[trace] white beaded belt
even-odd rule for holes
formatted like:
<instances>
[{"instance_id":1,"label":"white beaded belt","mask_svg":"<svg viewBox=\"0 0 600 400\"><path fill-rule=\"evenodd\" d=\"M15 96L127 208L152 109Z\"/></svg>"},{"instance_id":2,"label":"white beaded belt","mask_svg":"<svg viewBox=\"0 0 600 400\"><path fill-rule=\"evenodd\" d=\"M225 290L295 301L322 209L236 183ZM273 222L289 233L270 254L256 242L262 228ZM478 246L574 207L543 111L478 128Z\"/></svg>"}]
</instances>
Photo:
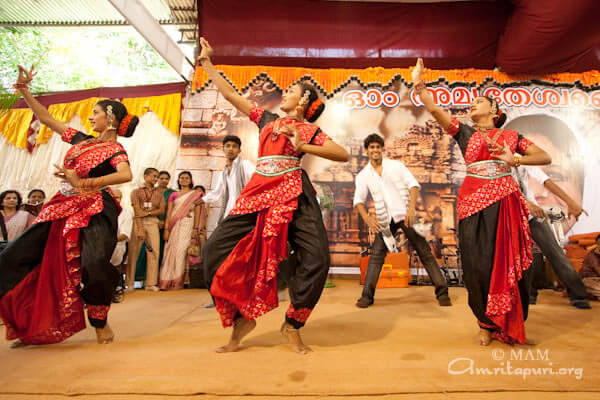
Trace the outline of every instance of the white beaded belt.
<instances>
[{"instance_id":1,"label":"white beaded belt","mask_svg":"<svg viewBox=\"0 0 600 400\"><path fill-rule=\"evenodd\" d=\"M59 191L66 197L81 195L82 193L76 188L72 186L66 181L62 181L59 188ZM95 192L99 192L107 188L108 188L108 186L104 186L94 191ZM93 192L84 192L88 194Z\"/></svg>"},{"instance_id":2,"label":"white beaded belt","mask_svg":"<svg viewBox=\"0 0 600 400\"><path fill-rule=\"evenodd\" d=\"M300 169L300 159L294 156L278 155L271 156L259 157L257 160L256 169L256 173L263 176L270 177L280 176L287 173Z\"/></svg>"},{"instance_id":3,"label":"white beaded belt","mask_svg":"<svg viewBox=\"0 0 600 400\"><path fill-rule=\"evenodd\" d=\"M501 178L507 176L511 176L511 168L509 164L504 161L500 160L485 160L472 163L467 166L467 172L466 176L475 177L475 178L492 180Z\"/></svg>"}]
</instances>

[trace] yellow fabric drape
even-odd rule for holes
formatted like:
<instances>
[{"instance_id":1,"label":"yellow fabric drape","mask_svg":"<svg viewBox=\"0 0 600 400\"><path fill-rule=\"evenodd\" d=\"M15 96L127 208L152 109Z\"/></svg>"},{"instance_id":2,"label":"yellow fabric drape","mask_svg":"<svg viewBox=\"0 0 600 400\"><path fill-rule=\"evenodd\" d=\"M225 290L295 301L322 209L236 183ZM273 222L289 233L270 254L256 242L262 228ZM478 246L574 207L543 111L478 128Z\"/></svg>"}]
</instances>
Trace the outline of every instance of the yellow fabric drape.
<instances>
[{"instance_id":1,"label":"yellow fabric drape","mask_svg":"<svg viewBox=\"0 0 600 400\"><path fill-rule=\"evenodd\" d=\"M179 135L181 112L181 93L177 93L168 95L134 98L127 98L122 101L129 113L140 117L150 110L154 112L162 122L162 124L174 134Z\"/></svg>"},{"instance_id":2,"label":"yellow fabric drape","mask_svg":"<svg viewBox=\"0 0 600 400\"><path fill-rule=\"evenodd\" d=\"M101 98L94 97L83 100L69 103L55 104L49 106L48 109L51 115L57 120L65 122L69 121L77 114L80 116L82 123L85 127L86 131L92 135L96 136L98 134L91 131L91 126L88 118L92 113L94 106ZM41 128L36 144L46 143L51 137L53 133L51 129L44 125Z\"/></svg>"},{"instance_id":3,"label":"yellow fabric drape","mask_svg":"<svg viewBox=\"0 0 600 400\"><path fill-rule=\"evenodd\" d=\"M26 148L27 138L27 133L33 117L33 112L29 109L12 109L0 118L0 133L6 138L7 142L20 148Z\"/></svg>"},{"instance_id":4,"label":"yellow fabric drape","mask_svg":"<svg viewBox=\"0 0 600 400\"><path fill-rule=\"evenodd\" d=\"M278 85L284 89L290 86L304 76L309 75L323 88L328 95L338 88L352 77L356 77L365 84L373 83L387 85L399 76L410 83L412 68L387 68L377 67L362 69L321 69L257 66L241 66L219 65L215 67L224 73L238 90L247 85L259 74L265 73ZM451 82L464 82L480 84L489 78L500 84L518 81L525 81L536 80L553 83L574 83L578 81L585 86L589 87L600 82L600 71L594 70L581 73L563 73L540 75L511 75L494 70L463 69L455 70L434 70L426 69L423 76L425 82L436 82L442 77ZM192 91L201 90L209 79L203 68L197 66L192 86Z\"/></svg>"},{"instance_id":5,"label":"yellow fabric drape","mask_svg":"<svg viewBox=\"0 0 600 400\"><path fill-rule=\"evenodd\" d=\"M162 122L164 126L177 136L179 135L181 112L181 92L167 95L131 98L126 98L121 101L127 108L129 113L140 117L150 110L154 112ZM27 134L33 115L31 109L12 109L0 119L0 134L4 135L9 143L21 148L26 148ZM52 104L48 109L51 115L58 121L69 122L75 115L79 116L87 132L96 137L97 133L93 132L88 118L92 115L94 105L103 98L93 97L86 99L68 103ZM43 124L37 139L36 145L46 143L52 137L53 131Z\"/></svg>"}]
</instances>

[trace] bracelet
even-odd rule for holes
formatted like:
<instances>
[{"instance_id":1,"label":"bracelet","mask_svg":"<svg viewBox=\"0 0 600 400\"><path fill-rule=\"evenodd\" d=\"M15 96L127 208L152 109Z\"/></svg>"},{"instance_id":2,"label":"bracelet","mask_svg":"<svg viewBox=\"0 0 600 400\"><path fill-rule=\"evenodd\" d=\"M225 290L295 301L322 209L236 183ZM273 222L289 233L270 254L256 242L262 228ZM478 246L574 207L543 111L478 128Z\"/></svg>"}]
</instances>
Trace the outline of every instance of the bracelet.
<instances>
[{"instance_id":1,"label":"bracelet","mask_svg":"<svg viewBox=\"0 0 600 400\"><path fill-rule=\"evenodd\" d=\"M77 188L81 190L83 192L94 192L98 190L102 187L103 181L102 177L97 177L99 178L94 178L80 179L77 185Z\"/></svg>"},{"instance_id":2,"label":"bracelet","mask_svg":"<svg viewBox=\"0 0 600 400\"><path fill-rule=\"evenodd\" d=\"M424 90L426 89L426 86L422 80L415 84L414 85L414 91L418 94L419 94Z\"/></svg>"},{"instance_id":3,"label":"bracelet","mask_svg":"<svg viewBox=\"0 0 600 400\"><path fill-rule=\"evenodd\" d=\"M12 87L18 90L21 89L28 89L28 84L26 83L16 83L12 85Z\"/></svg>"},{"instance_id":4,"label":"bracelet","mask_svg":"<svg viewBox=\"0 0 600 400\"><path fill-rule=\"evenodd\" d=\"M516 168L520 167L521 165L521 157L515 156L513 156L513 161L514 165L512 165Z\"/></svg>"}]
</instances>

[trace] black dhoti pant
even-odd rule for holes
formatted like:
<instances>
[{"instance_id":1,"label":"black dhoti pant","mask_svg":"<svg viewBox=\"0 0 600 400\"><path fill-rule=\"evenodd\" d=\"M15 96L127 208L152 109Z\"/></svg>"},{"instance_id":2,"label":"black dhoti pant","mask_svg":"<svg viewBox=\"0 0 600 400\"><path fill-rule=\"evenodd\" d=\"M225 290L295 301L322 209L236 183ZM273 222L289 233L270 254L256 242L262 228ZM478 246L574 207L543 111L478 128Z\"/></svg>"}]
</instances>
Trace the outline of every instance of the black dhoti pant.
<instances>
[{"instance_id":1,"label":"black dhoti pant","mask_svg":"<svg viewBox=\"0 0 600 400\"><path fill-rule=\"evenodd\" d=\"M493 269L500 201L499 201L464 219L459 222L459 244L463 273L463 279L468 292L468 302L481 327L492 331L495 324L486 314L490 282ZM527 320L529 303L529 270L526 270L518 284L524 319ZM518 225L513 229L521 229Z\"/></svg>"},{"instance_id":2,"label":"black dhoti pant","mask_svg":"<svg viewBox=\"0 0 600 400\"><path fill-rule=\"evenodd\" d=\"M119 209L111 195L102 190L103 210L98 214L91 216L88 226L81 229L79 238L81 251L81 287L80 294L86 305L101 306L110 306L120 278L119 271L109 262L117 242L118 225L117 221ZM41 263L51 227L54 222L42 222L31 226L6 248L0 255L0 298L6 293L12 289ZM97 319L88 317L91 325L98 328L106 326L106 319Z\"/></svg>"},{"instance_id":3,"label":"black dhoti pant","mask_svg":"<svg viewBox=\"0 0 600 400\"><path fill-rule=\"evenodd\" d=\"M298 199L298 207L293 214L293 220L289 223L288 242L293 250L295 259L293 263L286 263L286 271L289 275L288 282L291 305L294 309L314 309L321 295L326 282L330 264L330 257L327 233L323 223L321 211L315 195L314 189L304 169L302 175L302 192ZM253 230L257 220L258 212L249 214L235 215L229 215L219 224L203 248L203 267L206 281L209 288L218 269L241 239ZM297 329L303 326L305 322L286 316L286 321ZM293 265L293 270L288 269Z\"/></svg>"},{"instance_id":4,"label":"black dhoti pant","mask_svg":"<svg viewBox=\"0 0 600 400\"><path fill-rule=\"evenodd\" d=\"M424 237L420 235L411 227L407 227L403 221L397 222L391 221L390 226L390 230L394 236L399 228L403 231L412 247L415 249L435 288L436 298L448 298L448 287L445 279L435 258L432 253L431 248ZM383 239L382 233L378 233L375 237L371 250L365 281L361 297L373 304L376 287L385 258L388 252L387 248Z\"/></svg>"}]
</instances>

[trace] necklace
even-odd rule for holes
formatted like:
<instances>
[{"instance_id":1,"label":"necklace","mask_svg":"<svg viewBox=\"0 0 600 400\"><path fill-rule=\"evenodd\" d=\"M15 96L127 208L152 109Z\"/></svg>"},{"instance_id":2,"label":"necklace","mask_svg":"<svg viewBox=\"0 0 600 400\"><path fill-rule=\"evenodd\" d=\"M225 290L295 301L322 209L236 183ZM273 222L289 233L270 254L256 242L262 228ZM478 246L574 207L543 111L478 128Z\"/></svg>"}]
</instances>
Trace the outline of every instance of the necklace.
<instances>
[{"instance_id":1,"label":"necklace","mask_svg":"<svg viewBox=\"0 0 600 400\"><path fill-rule=\"evenodd\" d=\"M495 129L495 127L484 127L477 125L475 125L475 127L479 132L483 132L484 133L489 131Z\"/></svg>"}]
</instances>

